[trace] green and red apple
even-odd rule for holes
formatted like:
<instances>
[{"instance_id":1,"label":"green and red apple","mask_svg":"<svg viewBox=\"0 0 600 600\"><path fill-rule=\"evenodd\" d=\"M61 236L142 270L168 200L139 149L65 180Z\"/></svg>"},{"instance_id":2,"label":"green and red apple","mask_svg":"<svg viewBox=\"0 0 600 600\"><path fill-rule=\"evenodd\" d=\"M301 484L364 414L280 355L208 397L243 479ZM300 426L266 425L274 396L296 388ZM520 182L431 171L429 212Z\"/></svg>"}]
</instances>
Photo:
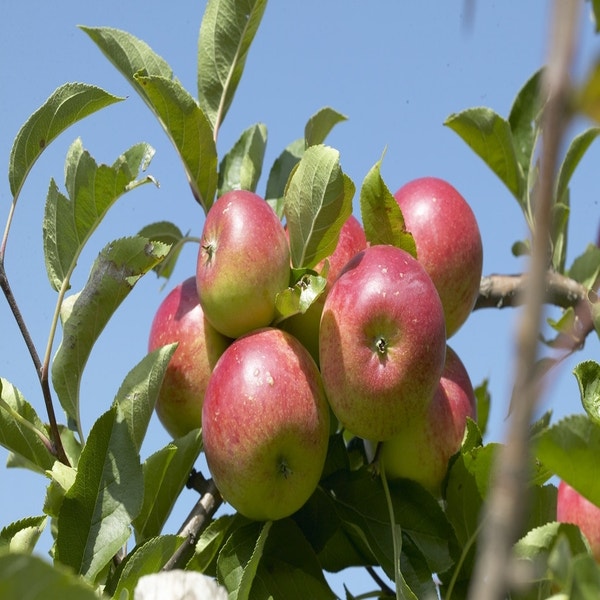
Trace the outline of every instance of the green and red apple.
<instances>
[{"instance_id":1,"label":"green and red apple","mask_svg":"<svg viewBox=\"0 0 600 600\"><path fill-rule=\"evenodd\" d=\"M349 260L368 245L363 227L355 216L351 215L342 226L337 244L334 251L327 259L323 259L315 268L316 272L320 273L324 267L326 261L328 262L327 281L325 289L317 299L311 304L306 312L294 315L281 323L281 328L295 335L309 351L314 360L319 364L319 327L325 299L333 283Z\"/></svg>"},{"instance_id":2,"label":"green and red apple","mask_svg":"<svg viewBox=\"0 0 600 600\"><path fill-rule=\"evenodd\" d=\"M290 272L290 259L289 246L283 225L269 204L257 194L244 190L234 190L224 194L216 201L207 214L201 238L196 274L199 298L206 317L217 330L231 338L236 338L252 330L269 325L275 317L275 302L277 294L289 286Z\"/></svg>"},{"instance_id":3,"label":"green and red apple","mask_svg":"<svg viewBox=\"0 0 600 600\"><path fill-rule=\"evenodd\" d=\"M418 414L424 414L436 391L444 365L446 346L444 314L440 298L432 281L421 264L403 249L387 245L374 245L360 252L346 265L328 293L323 310L320 327L320 365L324 386L332 409L341 424L350 432L360 437L380 441L392 438L402 430L404 423Z\"/></svg>"},{"instance_id":4,"label":"green and red apple","mask_svg":"<svg viewBox=\"0 0 600 600\"><path fill-rule=\"evenodd\" d=\"M220 358L212 373L206 393L202 416L204 449L208 466L217 487L225 500L244 516L258 520L276 520L291 515L305 503L315 490L321 476L327 452L329 431L329 409L318 368L308 352L291 334L276 328L263 328L236 339Z\"/></svg>"},{"instance_id":5,"label":"green and red apple","mask_svg":"<svg viewBox=\"0 0 600 600\"><path fill-rule=\"evenodd\" d=\"M161 303L154 316L149 335L148 350L153 351L165 345L177 342L178 345L167 367L155 408L160 421L170 435L177 438L201 426L202 408L204 396L210 375L218 359L232 341L220 333L208 322L199 303L195 277L190 277L172 289Z\"/></svg>"},{"instance_id":6,"label":"green and red apple","mask_svg":"<svg viewBox=\"0 0 600 600\"><path fill-rule=\"evenodd\" d=\"M561 522L570 523L577 525L588 541L593 555L596 561L600 563L600 507L597 506L564 481L560 481L558 486L557 501L557 521Z\"/></svg>"},{"instance_id":7,"label":"green and red apple","mask_svg":"<svg viewBox=\"0 0 600 600\"><path fill-rule=\"evenodd\" d=\"M483 257L482 241L476 217L464 197L448 181L433 177L424 177L412 180L399 189L394 195L402 211L406 228L413 236L417 252L417 257L433 281L439 293L445 313L447 337L451 337L465 322L472 310L478 295L482 273Z\"/></svg>"},{"instance_id":8,"label":"green and red apple","mask_svg":"<svg viewBox=\"0 0 600 600\"><path fill-rule=\"evenodd\" d=\"M466 428L467 418L476 419L476 399L470 378L462 361L452 348L447 347L445 365L437 390L424 417L408 420L400 433L395 437L380 444L378 452L378 460L388 478L407 478L416 481L435 495L439 496L450 458L460 449Z\"/></svg>"}]
</instances>

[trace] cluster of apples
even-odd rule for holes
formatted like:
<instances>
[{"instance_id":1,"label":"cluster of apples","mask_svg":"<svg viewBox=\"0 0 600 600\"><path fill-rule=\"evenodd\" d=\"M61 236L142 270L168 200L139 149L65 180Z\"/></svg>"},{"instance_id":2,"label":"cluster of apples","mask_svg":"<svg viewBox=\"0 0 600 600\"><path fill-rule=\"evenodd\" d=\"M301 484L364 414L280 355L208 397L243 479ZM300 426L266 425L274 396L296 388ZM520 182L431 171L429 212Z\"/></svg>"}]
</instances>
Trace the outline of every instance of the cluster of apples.
<instances>
[{"instance_id":1,"label":"cluster of apples","mask_svg":"<svg viewBox=\"0 0 600 600\"><path fill-rule=\"evenodd\" d=\"M343 225L336 248L327 259L326 287L306 311L277 321L276 297L291 284L290 248L286 228L266 201L250 191L230 191L218 199L208 212L202 234L195 276L176 287L161 304L151 326L149 350L175 341L179 343L168 368L155 410L170 435L180 436L201 425L206 459L212 476L224 499L244 516L262 520L284 518L299 509L313 493L322 475L330 434L342 428L360 438L388 477L410 477L438 495L451 456L459 449L468 417L475 418L475 397L467 371L447 341L467 319L477 298L482 270L482 245L478 225L470 206L453 186L437 177L414 179L394 194L416 246L417 258L393 245L369 245L360 222L352 215Z\"/></svg>"}]
</instances>

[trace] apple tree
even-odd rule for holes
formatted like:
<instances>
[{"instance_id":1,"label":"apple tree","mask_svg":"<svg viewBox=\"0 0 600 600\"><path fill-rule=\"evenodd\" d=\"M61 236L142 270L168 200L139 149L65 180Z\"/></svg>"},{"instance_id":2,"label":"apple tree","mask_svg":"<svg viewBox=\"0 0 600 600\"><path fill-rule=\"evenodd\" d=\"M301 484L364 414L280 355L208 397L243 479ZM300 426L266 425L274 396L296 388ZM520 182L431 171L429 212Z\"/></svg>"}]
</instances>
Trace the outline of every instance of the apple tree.
<instances>
[{"instance_id":1,"label":"apple tree","mask_svg":"<svg viewBox=\"0 0 600 600\"><path fill-rule=\"evenodd\" d=\"M108 164L99 164L76 138L65 158L64 188L50 181L43 216L43 261L55 299L46 346L37 346L12 288L4 256L20 250L10 234L22 187L39 157L57 136L97 111L122 100L92 83L64 83L33 112L14 137L8 173L11 203L0 247L0 286L38 373L41 403L34 406L4 375L0 380L0 444L9 451L8 466L28 470L48 484L37 515L2 525L0 533L0 595L4 598L181 598L190 590L199 598L336 598L327 578L355 566L371 575L374 591L345 598L577 598L599 597L600 491L595 475L600 444L600 364L585 355L575 370L583 411L554 423L551 412L535 418L545 377L568 356L586 349L587 337L600 334L600 247L591 242L567 265L567 233L571 211L570 180L599 130L600 69L592 63L582 82L569 76L581 3L556 3L548 64L525 81L506 117L487 107L460 109L444 121L479 157L469 169L487 165L516 200L528 226L528 239L513 241L513 254L527 258L526 273L482 275L482 245L476 220L466 201L450 183L434 177L415 180L393 193L382 178L380 156L360 183L343 172L340 152L326 143L330 131L346 117L328 106L311 115L300 137L285 147L262 179L267 131L261 123L245 129L228 152L218 155L217 142L266 7L266 0L208 0L199 30L197 92L187 91L167 62L140 38L110 27L81 27L91 42L131 85L160 124L178 155L204 230L184 234L180 222L152 222L129 236L107 241L91 265L82 289L70 289L91 237L115 203L132 190L157 183L149 171L155 150L147 143L134 144ZM89 431L83 424L81 381L97 340L138 281L152 272L173 288L149 325L148 355L131 367L110 405L99 408ZM500 444L486 441L490 400L486 383L473 382L452 345L452 337L474 310L520 306L520 325L515 342L517 356L507 438ZM197 491L198 500L177 532L165 525L185 487ZM155 412L173 440L145 457L141 447ZM170 281L183 244L198 244L198 259L185 282ZM52 533L50 556L39 556L35 547L44 528ZM544 326L542 306L558 306L561 315ZM590 127L570 139L570 123L584 118ZM356 196L361 214L352 214Z\"/></svg>"}]
</instances>

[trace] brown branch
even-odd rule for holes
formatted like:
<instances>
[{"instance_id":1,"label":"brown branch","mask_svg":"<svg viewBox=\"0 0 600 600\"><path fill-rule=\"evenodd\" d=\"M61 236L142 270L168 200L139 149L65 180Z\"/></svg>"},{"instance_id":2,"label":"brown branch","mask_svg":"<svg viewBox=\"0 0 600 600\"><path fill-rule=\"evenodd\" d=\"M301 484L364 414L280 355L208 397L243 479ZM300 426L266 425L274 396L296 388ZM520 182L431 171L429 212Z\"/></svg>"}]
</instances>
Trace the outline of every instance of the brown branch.
<instances>
[{"instance_id":1,"label":"brown branch","mask_svg":"<svg viewBox=\"0 0 600 600\"><path fill-rule=\"evenodd\" d=\"M212 479L205 479L201 473L193 471L189 479L187 487L194 489L202 495L193 508L178 532L177 535L185 537L184 541L163 567L163 571L170 570L181 567L180 563L194 547L202 531L207 527L215 513L223 501L221 496Z\"/></svg>"},{"instance_id":2,"label":"brown branch","mask_svg":"<svg viewBox=\"0 0 600 600\"><path fill-rule=\"evenodd\" d=\"M511 399L511 413L505 442L499 451L492 475L492 485L483 513L483 525L472 583L469 590L469 600L501 600L506 597L512 578L512 547L520 535L528 505L527 485L530 476L531 454L529 443L529 428L540 393L540 382L535 366L538 356L539 331L546 297L547 259L554 186L560 146L568 115L569 71L573 56L580 3L556 0L554 4L553 29L551 33L548 66L544 72L543 81L548 97L542 117L543 134L539 178L534 198L535 202L534 229L531 263L523 293L524 306L516 339L515 382Z\"/></svg>"}]
</instances>

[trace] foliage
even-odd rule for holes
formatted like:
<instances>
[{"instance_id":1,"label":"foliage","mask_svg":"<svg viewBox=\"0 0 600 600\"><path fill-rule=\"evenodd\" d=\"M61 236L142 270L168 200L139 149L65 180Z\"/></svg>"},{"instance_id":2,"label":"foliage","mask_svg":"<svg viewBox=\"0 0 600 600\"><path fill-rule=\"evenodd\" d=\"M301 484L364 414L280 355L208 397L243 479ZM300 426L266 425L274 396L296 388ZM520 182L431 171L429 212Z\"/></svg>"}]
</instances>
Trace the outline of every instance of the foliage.
<instances>
[{"instance_id":1,"label":"foliage","mask_svg":"<svg viewBox=\"0 0 600 600\"><path fill-rule=\"evenodd\" d=\"M357 441L333 432L320 486L304 507L287 520L261 523L226 514L206 522L193 546L185 554L185 538L162 529L202 450L201 431L195 430L142 459L140 450L173 346L149 354L130 370L112 405L86 433L81 422L79 385L88 360L102 330L139 279L152 269L168 281L183 243L196 241L171 222L150 223L137 234L108 242L95 259L83 289L69 295L71 277L92 234L116 201L124 194L154 180L145 172L155 151L146 143L127 148L111 165L98 164L77 138L66 153L64 194L53 178L47 193L43 223L45 261L49 282L57 296L47 348L41 359L43 389L49 372L66 426L46 422L8 379L0 379L0 443L10 451L9 463L49 478L43 513L6 525L0 533L0 597L29 597L130 597L141 575L158 572L176 556L178 567L216 577L232 598L334 598L323 572L338 572L352 566L379 567L397 589L378 589L372 596L406 598L465 598L477 551L481 510L486 500L498 444L484 443L490 400L486 381L477 388L479 422L470 421L461 450L451 459L441 502L414 482L378 478ZM208 211L216 197L231 189L256 190L263 171L267 129L262 122L248 127L219 161L216 138L232 102L267 0L209 0L200 29L196 96L183 88L164 59L130 33L103 27L81 28L140 95L174 144L199 210ZM591 598L584 585L598 585L600 570L591 558L585 538L576 527L555 522L556 487L547 481L556 474L600 506L600 486L592 476L600 446L599 386L600 364L587 359L575 369L584 411L554 424L547 418L532 426L531 509L523 535L513 549L516 559L531 566L529 585L513 594L513 598L538 598L559 592L573 598ZM334 249L342 224L351 212L355 185L342 170L339 152L324 143L332 128L347 118L328 106L309 117L303 135L285 147L268 172L264 196L288 225L295 279L278 300L279 320L306 310L324 289L324 274L312 269ZM523 85L505 119L489 108L472 108L449 116L445 124L457 133L492 170L516 199L532 234L535 230L534 206L543 106L540 70ZM59 87L25 123L13 142L8 175L14 207L28 174L39 156L60 133L94 112L122 99L92 85L69 83ZM562 159L554 189L549 269L567 276L590 292L585 302L600 335L596 290L600 273L598 248L591 244L567 267L566 262L571 176L600 131L595 125L571 140ZM369 242L394 244L416 254L414 242L381 175L381 158L366 176L359 191L362 219ZM598 68L579 89L574 108L598 120ZM41 532L47 525L53 533L52 565L31 555ZM551 323L559 335L569 331L576 306ZM49 355L60 322L62 337L54 358ZM514 243L515 254L529 252L529 240ZM2 290L10 297L2 255ZM133 532L135 547L122 554Z\"/></svg>"}]
</instances>

